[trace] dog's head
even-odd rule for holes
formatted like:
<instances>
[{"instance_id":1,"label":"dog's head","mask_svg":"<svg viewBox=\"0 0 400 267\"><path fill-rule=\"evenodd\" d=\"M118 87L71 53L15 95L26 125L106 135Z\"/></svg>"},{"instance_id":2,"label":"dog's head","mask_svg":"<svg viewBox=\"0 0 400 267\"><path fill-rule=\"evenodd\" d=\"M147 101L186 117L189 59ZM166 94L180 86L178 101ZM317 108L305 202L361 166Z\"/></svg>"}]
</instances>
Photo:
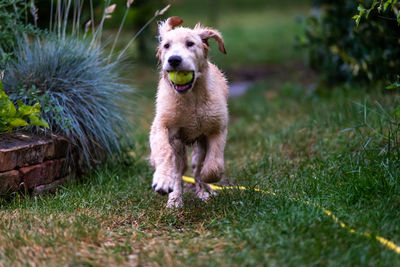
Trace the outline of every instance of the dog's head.
<instances>
[{"instance_id":1,"label":"dog's head","mask_svg":"<svg viewBox=\"0 0 400 267\"><path fill-rule=\"evenodd\" d=\"M184 93L190 90L201 76L203 71L207 67L208 61L208 52L209 48L208 41L211 38L215 39L218 43L218 47L221 52L226 54L226 52L222 38L220 33L213 29L202 27L200 24L196 25L194 29L179 27L184 21L178 17L171 17L164 21L160 22L159 27L159 44L157 54L160 61L162 74L167 79L168 79L174 89L179 93ZM190 80L184 79L178 85L170 80L168 72L184 71L187 73L186 78L191 78Z\"/></svg>"}]
</instances>

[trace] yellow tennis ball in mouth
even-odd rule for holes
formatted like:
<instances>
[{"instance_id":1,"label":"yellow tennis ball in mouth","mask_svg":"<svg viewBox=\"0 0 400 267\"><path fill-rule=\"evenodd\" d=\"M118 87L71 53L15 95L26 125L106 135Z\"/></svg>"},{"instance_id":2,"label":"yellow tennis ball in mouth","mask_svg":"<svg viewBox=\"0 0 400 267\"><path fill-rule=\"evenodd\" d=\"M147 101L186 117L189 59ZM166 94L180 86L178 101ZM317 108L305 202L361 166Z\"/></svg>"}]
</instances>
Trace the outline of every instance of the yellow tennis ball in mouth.
<instances>
[{"instance_id":1,"label":"yellow tennis ball in mouth","mask_svg":"<svg viewBox=\"0 0 400 267\"><path fill-rule=\"evenodd\" d=\"M184 85L190 82L193 78L193 71L172 71L168 72L168 74L169 77L172 82L178 85Z\"/></svg>"}]
</instances>

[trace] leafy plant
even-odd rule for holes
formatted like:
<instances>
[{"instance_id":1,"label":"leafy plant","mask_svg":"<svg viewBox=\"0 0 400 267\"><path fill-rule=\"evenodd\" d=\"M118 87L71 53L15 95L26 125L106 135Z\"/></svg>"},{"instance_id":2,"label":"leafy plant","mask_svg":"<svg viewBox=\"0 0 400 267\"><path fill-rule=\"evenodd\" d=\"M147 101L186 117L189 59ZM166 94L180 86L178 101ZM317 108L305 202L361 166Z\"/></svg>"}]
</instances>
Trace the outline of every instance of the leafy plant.
<instances>
[{"instance_id":1,"label":"leafy plant","mask_svg":"<svg viewBox=\"0 0 400 267\"><path fill-rule=\"evenodd\" d=\"M352 17L355 19L357 26L358 26L362 17L365 16L366 19L368 19L371 12L375 10L377 10L379 13L387 11L389 7L396 17L397 22L400 24L400 20L399 5L398 0L376 0L370 1L360 0L357 9L360 12ZM370 4L369 8L363 7L367 5Z\"/></svg>"},{"instance_id":2,"label":"leafy plant","mask_svg":"<svg viewBox=\"0 0 400 267\"><path fill-rule=\"evenodd\" d=\"M63 116L63 110L61 106L56 105L53 99L46 93L44 93L33 84L31 88L26 88L26 86L20 86L14 91L10 95L10 99L18 99L23 102L29 105L32 105L37 102L41 103L42 110L41 112L47 116L51 116L57 125L58 125L65 130L71 128L71 123L67 118Z\"/></svg>"},{"instance_id":3,"label":"leafy plant","mask_svg":"<svg viewBox=\"0 0 400 267\"><path fill-rule=\"evenodd\" d=\"M18 110L4 91L2 87L2 81L0 81L0 132L4 132L11 131L15 128L20 127L31 125L41 126L49 128L48 123L40 116L41 108L40 104L38 102L32 106L25 105L20 101L18 101Z\"/></svg>"},{"instance_id":4,"label":"leafy plant","mask_svg":"<svg viewBox=\"0 0 400 267\"><path fill-rule=\"evenodd\" d=\"M376 11L380 14L386 12L387 12L389 7L395 17L397 21L398 25L400 25L400 11L399 13L400 3L396 0L374 0L371 4L370 1L366 1L364 0L359 3L357 10L358 9L359 13L353 16L353 19L355 19L357 26L358 26L363 15L367 21L371 12ZM398 88L400 87L399 78L400 75L397 75L396 80L386 87L386 89L391 89ZM370 4L369 8L364 8L368 4ZM393 18L389 18L387 19L392 19L393 21Z\"/></svg>"},{"instance_id":5,"label":"leafy plant","mask_svg":"<svg viewBox=\"0 0 400 267\"><path fill-rule=\"evenodd\" d=\"M30 9L35 9L33 4L32 8L27 1L23 0L0 0L0 69L3 69L7 61L13 56L13 51L17 44L17 39L26 36L37 36L42 35L46 32L37 28L34 24L29 23L28 14L32 13L27 11ZM37 16L33 18L36 22Z\"/></svg>"}]
</instances>

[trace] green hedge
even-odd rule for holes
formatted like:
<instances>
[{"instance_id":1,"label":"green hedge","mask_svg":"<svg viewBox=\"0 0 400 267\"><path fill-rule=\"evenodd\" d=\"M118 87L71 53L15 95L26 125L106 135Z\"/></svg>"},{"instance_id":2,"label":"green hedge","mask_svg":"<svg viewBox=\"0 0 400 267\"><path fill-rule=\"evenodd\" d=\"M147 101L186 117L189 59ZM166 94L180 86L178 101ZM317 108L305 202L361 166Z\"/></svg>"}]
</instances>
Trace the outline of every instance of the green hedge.
<instances>
[{"instance_id":1,"label":"green hedge","mask_svg":"<svg viewBox=\"0 0 400 267\"><path fill-rule=\"evenodd\" d=\"M376 8L371 9L367 20L364 12L358 27L356 26L357 15L361 10L357 8L360 3L367 7L371 7L373 1L337 0L317 0L313 10L307 20L307 28L305 37L302 41L303 45L309 49L309 60L312 67L323 74L323 78L328 82L359 81L375 82L382 81L387 85L397 80L400 72L400 27L396 19L396 14L389 8L385 10Z\"/></svg>"}]
</instances>

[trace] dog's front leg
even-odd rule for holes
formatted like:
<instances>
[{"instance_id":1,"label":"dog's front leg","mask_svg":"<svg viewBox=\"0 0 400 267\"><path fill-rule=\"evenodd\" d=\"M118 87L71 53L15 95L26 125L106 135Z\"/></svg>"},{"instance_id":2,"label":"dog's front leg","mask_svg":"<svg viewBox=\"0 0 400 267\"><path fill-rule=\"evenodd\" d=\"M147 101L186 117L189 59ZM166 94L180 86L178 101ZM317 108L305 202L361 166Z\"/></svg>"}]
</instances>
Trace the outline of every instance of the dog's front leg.
<instances>
[{"instance_id":1,"label":"dog's front leg","mask_svg":"<svg viewBox=\"0 0 400 267\"><path fill-rule=\"evenodd\" d=\"M154 123L151 130L150 137L150 145L151 151L150 160L155 169L155 173L154 171L152 186L154 190L162 195L169 194L169 199L166 207L177 207L182 206L182 184L181 179L182 171L184 167L181 162L181 156L179 152L183 149L177 145L171 145L169 138L169 133L167 128ZM177 149L180 151L174 151Z\"/></svg>"},{"instance_id":2,"label":"dog's front leg","mask_svg":"<svg viewBox=\"0 0 400 267\"><path fill-rule=\"evenodd\" d=\"M221 179L224 172L224 152L226 140L227 132L226 128L220 132L209 136L207 136L207 149L205 159L200 173L200 177L203 182L208 183L212 183L217 182Z\"/></svg>"},{"instance_id":3,"label":"dog's front leg","mask_svg":"<svg viewBox=\"0 0 400 267\"><path fill-rule=\"evenodd\" d=\"M173 155L173 174L174 184L173 191L169 195L167 205L167 207L181 207L183 204L182 197L183 191L182 180L182 176L187 168L187 162L186 149L185 145L181 140L177 139L171 139L170 143L173 149L174 154Z\"/></svg>"}]
</instances>

